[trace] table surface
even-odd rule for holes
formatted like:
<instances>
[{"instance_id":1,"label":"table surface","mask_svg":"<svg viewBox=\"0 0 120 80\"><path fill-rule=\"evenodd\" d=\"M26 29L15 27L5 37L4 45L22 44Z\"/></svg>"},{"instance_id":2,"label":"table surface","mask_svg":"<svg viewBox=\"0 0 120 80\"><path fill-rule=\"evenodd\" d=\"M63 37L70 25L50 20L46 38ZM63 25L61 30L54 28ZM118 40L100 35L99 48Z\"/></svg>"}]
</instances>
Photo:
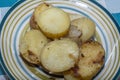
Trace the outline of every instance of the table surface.
<instances>
[{"instance_id":1,"label":"table surface","mask_svg":"<svg viewBox=\"0 0 120 80\"><path fill-rule=\"evenodd\" d=\"M120 0L96 0L96 1L106 8L113 16L118 24L119 24L119 28L120 26ZM12 6L13 5L19 0L0 0L0 24L1 22L1 21L5 14ZM8 78L1 66L1 63L0 65L0 80L8 80Z\"/></svg>"}]
</instances>

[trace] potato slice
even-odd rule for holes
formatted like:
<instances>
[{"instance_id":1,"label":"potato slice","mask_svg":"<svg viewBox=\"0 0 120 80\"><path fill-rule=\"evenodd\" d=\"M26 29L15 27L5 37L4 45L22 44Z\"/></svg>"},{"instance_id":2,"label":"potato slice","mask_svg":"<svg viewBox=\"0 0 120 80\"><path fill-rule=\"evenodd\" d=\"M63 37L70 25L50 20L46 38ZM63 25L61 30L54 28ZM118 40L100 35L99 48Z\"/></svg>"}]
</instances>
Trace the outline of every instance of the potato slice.
<instances>
[{"instance_id":1,"label":"potato slice","mask_svg":"<svg viewBox=\"0 0 120 80\"><path fill-rule=\"evenodd\" d=\"M39 14L44 11L52 7L52 5L45 3L43 3L41 4L36 7L34 12L30 20L30 27L33 29L39 29L39 27L36 21L37 21Z\"/></svg>"},{"instance_id":2,"label":"potato slice","mask_svg":"<svg viewBox=\"0 0 120 80\"><path fill-rule=\"evenodd\" d=\"M76 19L71 22L71 25L76 26L78 30L80 30L82 34L80 37L80 39L83 43L84 42L88 40L94 35L95 31L95 23L91 20L89 18L84 17Z\"/></svg>"},{"instance_id":3,"label":"potato slice","mask_svg":"<svg viewBox=\"0 0 120 80\"><path fill-rule=\"evenodd\" d=\"M90 41L85 43L81 46L80 53L81 51L81 56L80 60L78 64L79 68L78 72L83 79L88 79L86 80L91 79L93 78L91 77L94 77L98 72L100 70L104 63L104 59L105 53L104 49L101 44L95 41Z\"/></svg>"},{"instance_id":4,"label":"potato slice","mask_svg":"<svg viewBox=\"0 0 120 80\"><path fill-rule=\"evenodd\" d=\"M50 8L46 10L41 13L38 17L39 19L38 18L37 22L40 28L47 37L54 39L55 38L59 38L67 34L67 33L69 29L70 24L70 20L69 16L66 12L61 9L57 8Z\"/></svg>"},{"instance_id":5,"label":"potato slice","mask_svg":"<svg viewBox=\"0 0 120 80\"><path fill-rule=\"evenodd\" d=\"M76 67L75 66L71 73L65 74L65 76L64 74L65 78L68 78L65 80L70 80L68 76L81 80L90 80L99 72L102 67L104 63L104 59L105 53L103 47L98 42L94 41L91 41L87 42L83 44L82 45L80 49L80 54L81 52L80 58Z\"/></svg>"},{"instance_id":6,"label":"potato slice","mask_svg":"<svg viewBox=\"0 0 120 80\"><path fill-rule=\"evenodd\" d=\"M31 30L27 32L26 32L22 40L21 40L19 49L22 57L28 62L34 64L39 64L40 62L39 58L38 60L39 57L37 56L40 56L42 48L46 45L44 44L47 44L48 41L46 37L38 30Z\"/></svg>"},{"instance_id":7,"label":"potato slice","mask_svg":"<svg viewBox=\"0 0 120 80\"><path fill-rule=\"evenodd\" d=\"M78 58L79 54L79 49L76 43L72 41L69 39L63 39L61 40L56 40L49 43L44 47L40 57L41 61L42 64L44 68L45 68L49 71L54 73L57 72L62 72L67 70L73 67L74 67L75 64Z\"/></svg>"}]
</instances>

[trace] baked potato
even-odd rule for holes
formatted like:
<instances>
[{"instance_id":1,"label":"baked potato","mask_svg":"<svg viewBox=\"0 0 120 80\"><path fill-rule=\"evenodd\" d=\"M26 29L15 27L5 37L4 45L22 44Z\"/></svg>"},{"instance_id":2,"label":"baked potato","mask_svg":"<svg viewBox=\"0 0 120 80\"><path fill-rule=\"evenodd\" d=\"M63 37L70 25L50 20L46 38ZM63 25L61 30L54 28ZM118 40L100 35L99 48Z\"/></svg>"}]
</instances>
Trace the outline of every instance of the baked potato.
<instances>
[{"instance_id":1,"label":"baked potato","mask_svg":"<svg viewBox=\"0 0 120 80\"><path fill-rule=\"evenodd\" d=\"M27 32L26 32L20 43L20 45L19 50L22 57L23 58L28 62L32 64L36 64L36 65L40 63L40 60L38 56L40 56L42 48L46 45L44 44L47 44L48 41L46 37L38 30L31 30Z\"/></svg>"},{"instance_id":2,"label":"baked potato","mask_svg":"<svg viewBox=\"0 0 120 80\"><path fill-rule=\"evenodd\" d=\"M95 30L95 23L93 21L86 17L81 17L83 18L78 18L73 20L71 23L71 25L76 26L79 31L81 31L81 33L82 33L80 37L78 37L82 42L86 42L87 41L93 36L94 36Z\"/></svg>"},{"instance_id":3,"label":"baked potato","mask_svg":"<svg viewBox=\"0 0 120 80\"><path fill-rule=\"evenodd\" d=\"M75 65L79 55L79 48L76 43L69 39L63 39L61 40L56 40L49 43L44 47L40 56L40 60L43 67L47 70L54 73L57 73L65 71L73 67L75 66L73 65Z\"/></svg>"},{"instance_id":4,"label":"baked potato","mask_svg":"<svg viewBox=\"0 0 120 80\"><path fill-rule=\"evenodd\" d=\"M68 14L64 11L63 10L58 8L53 7L51 8L50 8L42 12L38 17L37 22L41 30L47 37L52 39L59 38L67 34L68 31L70 26L70 18Z\"/></svg>"},{"instance_id":5,"label":"baked potato","mask_svg":"<svg viewBox=\"0 0 120 80\"><path fill-rule=\"evenodd\" d=\"M79 60L76 66L72 69L71 68L71 72L69 72L66 74L65 72L64 77L67 79L65 80L70 80L70 76L71 77L75 78L75 80L90 80L99 72L102 67L104 63L104 60L105 52L101 44L100 44L96 41L90 41L83 43L81 46L80 51L80 55Z\"/></svg>"}]
</instances>

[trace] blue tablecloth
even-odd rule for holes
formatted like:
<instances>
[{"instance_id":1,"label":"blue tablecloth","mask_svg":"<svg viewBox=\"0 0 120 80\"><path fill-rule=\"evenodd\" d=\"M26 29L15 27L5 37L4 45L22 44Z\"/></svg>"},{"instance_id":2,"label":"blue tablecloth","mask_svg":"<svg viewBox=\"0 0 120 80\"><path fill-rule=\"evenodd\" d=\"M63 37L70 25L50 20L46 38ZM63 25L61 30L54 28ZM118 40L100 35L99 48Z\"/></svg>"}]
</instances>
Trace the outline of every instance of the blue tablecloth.
<instances>
[{"instance_id":1,"label":"blue tablecloth","mask_svg":"<svg viewBox=\"0 0 120 80\"><path fill-rule=\"evenodd\" d=\"M107 9L108 9L108 10L113 16L118 23L120 28L120 0L95 0L102 5ZM0 23L5 14L13 4L14 4L19 0L0 0ZM1 63L0 66L0 80L7 80L8 78L5 73L1 66ZM120 80L120 78L118 79Z\"/></svg>"}]
</instances>

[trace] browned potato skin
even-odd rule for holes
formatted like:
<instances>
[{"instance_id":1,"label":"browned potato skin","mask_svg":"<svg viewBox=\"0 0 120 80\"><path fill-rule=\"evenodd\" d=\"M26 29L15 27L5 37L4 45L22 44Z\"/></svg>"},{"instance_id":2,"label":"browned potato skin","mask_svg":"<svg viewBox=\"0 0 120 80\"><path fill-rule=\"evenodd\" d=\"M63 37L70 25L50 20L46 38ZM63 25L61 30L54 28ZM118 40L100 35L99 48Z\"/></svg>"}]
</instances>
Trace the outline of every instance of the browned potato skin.
<instances>
[{"instance_id":1,"label":"browned potato skin","mask_svg":"<svg viewBox=\"0 0 120 80\"><path fill-rule=\"evenodd\" d=\"M30 25L31 29L38 29L39 30L40 29L36 21L35 22L35 18L33 14L30 20Z\"/></svg>"},{"instance_id":2,"label":"browned potato skin","mask_svg":"<svg viewBox=\"0 0 120 80\"><path fill-rule=\"evenodd\" d=\"M70 76L66 78L69 78L65 80L70 80L69 77L72 77L73 79L74 80L92 80L93 77L99 72L102 67L104 63L104 60L105 52L101 44L96 41L88 41L86 42L81 45L80 52L80 56L78 62L75 67L68 72L68 74L65 73L64 76L66 77L68 75Z\"/></svg>"},{"instance_id":3,"label":"browned potato skin","mask_svg":"<svg viewBox=\"0 0 120 80\"><path fill-rule=\"evenodd\" d=\"M20 53L20 55L23 59L24 61L28 63L28 64L33 66L36 65L40 65L40 60L39 62L38 56L36 56L33 52L32 53L29 49L27 55L25 52L24 54Z\"/></svg>"}]
</instances>

